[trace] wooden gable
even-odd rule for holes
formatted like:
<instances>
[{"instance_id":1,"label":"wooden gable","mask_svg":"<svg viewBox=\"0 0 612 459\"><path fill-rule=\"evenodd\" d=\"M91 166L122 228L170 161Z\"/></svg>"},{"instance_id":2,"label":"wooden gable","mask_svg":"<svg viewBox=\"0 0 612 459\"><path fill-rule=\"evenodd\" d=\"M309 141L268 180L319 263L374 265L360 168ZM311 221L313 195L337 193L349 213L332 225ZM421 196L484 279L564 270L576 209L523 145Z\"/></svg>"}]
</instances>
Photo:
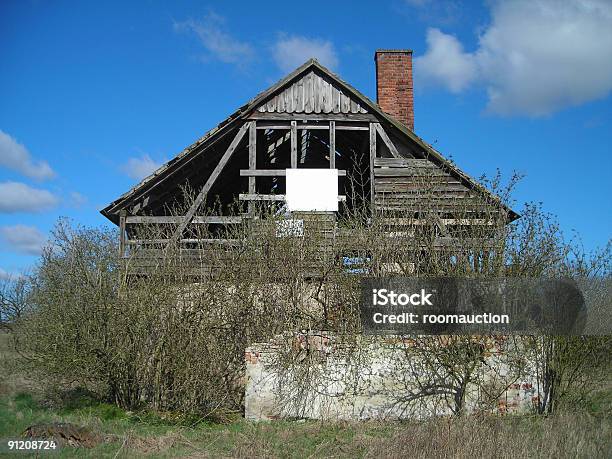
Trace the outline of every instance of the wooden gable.
<instances>
[{"instance_id":1,"label":"wooden gable","mask_svg":"<svg viewBox=\"0 0 612 459\"><path fill-rule=\"evenodd\" d=\"M327 114L332 113L369 113L361 102L341 87L328 76L318 72L314 68L259 106L255 109L261 113L302 113L306 114L319 113Z\"/></svg>"}]
</instances>

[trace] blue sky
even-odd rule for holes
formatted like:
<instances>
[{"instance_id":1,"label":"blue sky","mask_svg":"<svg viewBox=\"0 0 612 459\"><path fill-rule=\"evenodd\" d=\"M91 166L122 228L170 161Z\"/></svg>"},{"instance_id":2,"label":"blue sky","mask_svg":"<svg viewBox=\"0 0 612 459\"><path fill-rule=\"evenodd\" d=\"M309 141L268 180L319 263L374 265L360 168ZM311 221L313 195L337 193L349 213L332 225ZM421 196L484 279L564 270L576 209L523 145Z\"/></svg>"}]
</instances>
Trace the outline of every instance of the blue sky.
<instances>
[{"instance_id":1,"label":"blue sky","mask_svg":"<svg viewBox=\"0 0 612 459\"><path fill-rule=\"evenodd\" d=\"M0 276L21 271L34 263L47 233L60 215L87 225L107 224L98 211L158 165L168 160L241 105L307 59L314 56L368 96L375 100L375 48L412 48L415 56L415 132L472 175L491 174L498 168L508 177L514 170L527 175L517 190L518 210L524 201L542 201L545 209L557 215L565 231L577 230L589 250L605 244L610 237L612 206L610 202L612 86L612 5L604 0L575 0L559 3L551 0L469 1L397 0L373 2L311 1L307 3L263 2L174 2L4 1L0 4Z\"/></svg>"}]
</instances>

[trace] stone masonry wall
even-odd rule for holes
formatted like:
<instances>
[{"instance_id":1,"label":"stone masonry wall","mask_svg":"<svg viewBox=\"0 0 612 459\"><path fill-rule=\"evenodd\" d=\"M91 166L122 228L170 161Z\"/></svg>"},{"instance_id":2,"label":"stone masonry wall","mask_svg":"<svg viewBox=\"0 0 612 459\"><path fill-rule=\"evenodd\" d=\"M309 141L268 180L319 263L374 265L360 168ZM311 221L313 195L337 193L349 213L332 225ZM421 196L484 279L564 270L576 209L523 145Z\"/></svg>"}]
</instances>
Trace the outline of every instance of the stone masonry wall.
<instances>
[{"instance_id":1,"label":"stone masonry wall","mask_svg":"<svg viewBox=\"0 0 612 459\"><path fill-rule=\"evenodd\" d=\"M448 394L433 394L422 397L413 396L426 390L430 372L437 372L430 367L426 371L419 361L419 357L410 355L410 340L394 337L364 336L349 345L339 343L330 335L322 332L278 337L270 342L250 346L245 353L246 365L245 418L252 420L293 419L300 418L354 420L377 419L420 419L432 416L452 414L453 403ZM494 343L489 343L478 371L478 384L470 384L465 391L465 411L470 412L485 411L503 414L529 411L537 399L537 385L528 368L519 375L508 364L503 351ZM502 394L492 404L483 404L483 392Z\"/></svg>"}]
</instances>

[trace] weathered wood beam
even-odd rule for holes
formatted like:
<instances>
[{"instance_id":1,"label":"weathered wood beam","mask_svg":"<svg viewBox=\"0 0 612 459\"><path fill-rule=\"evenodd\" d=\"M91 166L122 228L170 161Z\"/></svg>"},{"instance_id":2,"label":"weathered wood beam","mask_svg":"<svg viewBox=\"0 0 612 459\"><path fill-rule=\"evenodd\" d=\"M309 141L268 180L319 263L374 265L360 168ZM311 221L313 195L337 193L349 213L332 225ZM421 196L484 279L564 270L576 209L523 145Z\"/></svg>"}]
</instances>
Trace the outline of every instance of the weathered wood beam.
<instances>
[{"instance_id":1,"label":"weathered wood beam","mask_svg":"<svg viewBox=\"0 0 612 459\"><path fill-rule=\"evenodd\" d=\"M126 243L126 214L127 214L126 210L121 210L120 213L119 228L120 232L119 247L119 252L121 258L125 255Z\"/></svg>"},{"instance_id":2,"label":"weathered wood beam","mask_svg":"<svg viewBox=\"0 0 612 459\"><path fill-rule=\"evenodd\" d=\"M126 224L179 224L184 218L184 216L126 216ZM237 224L242 222L242 217L238 216L193 216L191 223L196 224Z\"/></svg>"},{"instance_id":3,"label":"weathered wood beam","mask_svg":"<svg viewBox=\"0 0 612 459\"><path fill-rule=\"evenodd\" d=\"M375 167L410 167L421 168L440 169L435 164L427 159L403 158L375 158Z\"/></svg>"},{"instance_id":4,"label":"weathered wood beam","mask_svg":"<svg viewBox=\"0 0 612 459\"><path fill-rule=\"evenodd\" d=\"M288 122L285 126L285 124L280 124L262 125L258 124L256 127L257 130L288 130L290 129L290 125Z\"/></svg>"},{"instance_id":5,"label":"weathered wood beam","mask_svg":"<svg viewBox=\"0 0 612 459\"><path fill-rule=\"evenodd\" d=\"M287 125L269 125L257 126L257 130L290 130L290 124ZM297 126L299 129L314 130L326 130L330 128L327 126L307 124L300 124Z\"/></svg>"},{"instance_id":6,"label":"weathered wood beam","mask_svg":"<svg viewBox=\"0 0 612 459\"><path fill-rule=\"evenodd\" d=\"M366 126L351 126L343 125L340 125L336 126L337 131L338 130L345 131L368 131L370 127Z\"/></svg>"},{"instance_id":7,"label":"weathered wood beam","mask_svg":"<svg viewBox=\"0 0 612 459\"><path fill-rule=\"evenodd\" d=\"M277 194L239 194L239 200L248 201L285 201L285 195ZM342 202L346 201L346 195L338 195L338 201Z\"/></svg>"},{"instance_id":8,"label":"weathered wood beam","mask_svg":"<svg viewBox=\"0 0 612 459\"><path fill-rule=\"evenodd\" d=\"M256 121L249 121L249 169L252 170L256 169L257 158L256 157L257 151L256 140L257 136L256 127ZM248 176L248 193L252 194L256 192L256 176ZM249 205L249 214L253 213L253 209L252 205Z\"/></svg>"},{"instance_id":9,"label":"weathered wood beam","mask_svg":"<svg viewBox=\"0 0 612 459\"><path fill-rule=\"evenodd\" d=\"M374 164L376 156L376 130L375 123L370 123L369 128L369 154L370 176L371 198L371 207L373 213L375 209L375 191L374 168Z\"/></svg>"},{"instance_id":10,"label":"weathered wood beam","mask_svg":"<svg viewBox=\"0 0 612 459\"><path fill-rule=\"evenodd\" d=\"M246 119L253 120L293 120L314 121L357 121L376 122L377 118L373 114L353 113L348 113L344 114L340 113L320 114L290 113L270 113L254 112Z\"/></svg>"},{"instance_id":11,"label":"weathered wood beam","mask_svg":"<svg viewBox=\"0 0 612 459\"><path fill-rule=\"evenodd\" d=\"M471 218L456 219L452 218L440 218L444 225L471 226L495 226L495 221L489 219L475 218L471 219ZM400 226L421 226L428 225L432 223L425 219L398 217L397 218L389 217L381 219L383 224L391 226L395 225Z\"/></svg>"},{"instance_id":12,"label":"weathered wood beam","mask_svg":"<svg viewBox=\"0 0 612 459\"><path fill-rule=\"evenodd\" d=\"M239 196L239 200L246 201L285 201L285 195L259 194L244 194L240 193Z\"/></svg>"},{"instance_id":13,"label":"weathered wood beam","mask_svg":"<svg viewBox=\"0 0 612 459\"><path fill-rule=\"evenodd\" d=\"M379 169L375 168L374 173L374 177L418 177L422 178L431 177L447 177L450 175L439 169L435 168L415 168L411 166L402 166L404 167L387 168Z\"/></svg>"},{"instance_id":14,"label":"weathered wood beam","mask_svg":"<svg viewBox=\"0 0 612 459\"><path fill-rule=\"evenodd\" d=\"M208 193L216 181L218 177L244 137L250 125L249 123L245 123L241 127L235 137L230 144L222 157L188 210L182 221L174 233L171 239L177 241L184 230L190 222L201 205L205 200Z\"/></svg>"},{"instance_id":15,"label":"weathered wood beam","mask_svg":"<svg viewBox=\"0 0 612 459\"><path fill-rule=\"evenodd\" d=\"M297 135L297 121L291 121L291 168L297 168L297 140L298 142Z\"/></svg>"},{"instance_id":16,"label":"weathered wood beam","mask_svg":"<svg viewBox=\"0 0 612 459\"><path fill-rule=\"evenodd\" d=\"M254 170L246 169L240 169L240 176L246 176L248 177L253 176L257 177L260 176L279 177L286 176L286 169L258 169ZM346 176L346 170L338 170L338 176Z\"/></svg>"},{"instance_id":17,"label":"weathered wood beam","mask_svg":"<svg viewBox=\"0 0 612 459\"><path fill-rule=\"evenodd\" d=\"M415 248L455 249L479 249L479 250L499 248L499 244L490 239L447 237L436 237L430 243L415 241ZM395 238L412 238L413 234L407 231L397 232L385 233L385 237L392 239Z\"/></svg>"},{"instance_id":18,"label":"weathered wood beam","mask_svg":"<svg viewBox=\"0 0 612 459\"><path fill-rule=\"evenodd\" d=\"M336 143L336 123L332 119L329 123L329 152L330 168L335 170Z\"/></svg>"},{"instance_id":19,"label":"weathered wood beam","mask_svg":"<svg viewBox=\"0 0 612 459\"><path fill-rule=\"evenodd\" d=\"M179 242L184 243L200 243L215 244L213 243L222 244L236 244L242 242L237 239L217 239L213 238L195 239L191 239L187 238L185 239L180 239ZM134 239L126 242L130 245L137 245L160 244L165 244L173 240L171 239Z\"/></svg>"},{"instance_id":20,"label":"weathered wood beam","mask_svg":"<svg viewBox=\"0 0 612 459\"><path fill-rule=\"evenodd\" d=\"M387 147L395 158L402 158L402 157L397 150L397 149L393 143L388 136L386 132L379 123L375 123L376 130Z\"/></svg>"}]
</instances>

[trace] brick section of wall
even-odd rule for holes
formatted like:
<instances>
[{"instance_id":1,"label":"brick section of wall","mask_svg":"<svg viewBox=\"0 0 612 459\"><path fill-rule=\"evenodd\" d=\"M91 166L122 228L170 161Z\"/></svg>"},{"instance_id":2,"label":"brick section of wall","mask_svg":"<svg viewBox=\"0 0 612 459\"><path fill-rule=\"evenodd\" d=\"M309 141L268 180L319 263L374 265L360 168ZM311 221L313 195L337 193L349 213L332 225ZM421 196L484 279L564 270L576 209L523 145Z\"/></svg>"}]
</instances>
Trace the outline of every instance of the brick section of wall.
<instances>
[{"instance_id":1,"label":"brick section of wall","mask_svg":"<svg viewBox=\"0 0 612 459\"><path fill-rule=\"evenodd\" d=\"M377 85L377 102L383 111L391 115L404 124L410 129L414 131L414 103L412 69L412 50L377 50L375 54Z\"/></svg>"}]
</instances>

